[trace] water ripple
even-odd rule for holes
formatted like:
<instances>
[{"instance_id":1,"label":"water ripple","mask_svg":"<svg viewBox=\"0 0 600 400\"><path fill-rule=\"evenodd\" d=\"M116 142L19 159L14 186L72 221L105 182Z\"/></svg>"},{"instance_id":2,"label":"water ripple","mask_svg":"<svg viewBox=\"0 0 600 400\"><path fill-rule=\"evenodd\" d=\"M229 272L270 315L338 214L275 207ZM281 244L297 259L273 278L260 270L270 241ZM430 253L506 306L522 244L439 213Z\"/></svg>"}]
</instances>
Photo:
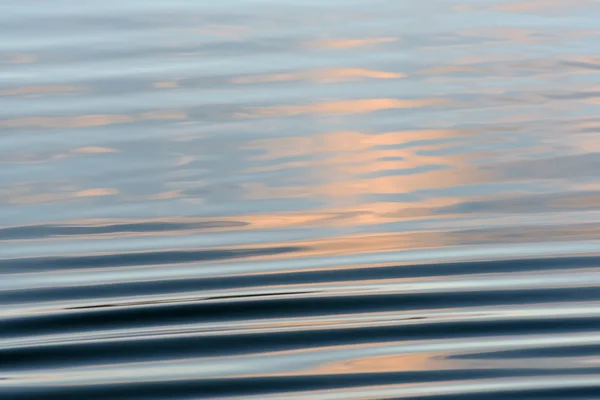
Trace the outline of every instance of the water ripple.
<instances>
[{"instance_id":1,"label":"water ripple","mask_svg":"<svg viewBox=\"0 0 600 400\"><path fill-rule=\"evenodd\" d=\"M51 5L34 0L0 4L0 233L0 398L9 400L250 399L462 399L593 399L600 394L600 157L598 22L598 1L428 0L422 2L367 0L317 2L228 0L216 4L186 0L105 1L95 4L58 0Z\"/></svg>"}]
</instances>

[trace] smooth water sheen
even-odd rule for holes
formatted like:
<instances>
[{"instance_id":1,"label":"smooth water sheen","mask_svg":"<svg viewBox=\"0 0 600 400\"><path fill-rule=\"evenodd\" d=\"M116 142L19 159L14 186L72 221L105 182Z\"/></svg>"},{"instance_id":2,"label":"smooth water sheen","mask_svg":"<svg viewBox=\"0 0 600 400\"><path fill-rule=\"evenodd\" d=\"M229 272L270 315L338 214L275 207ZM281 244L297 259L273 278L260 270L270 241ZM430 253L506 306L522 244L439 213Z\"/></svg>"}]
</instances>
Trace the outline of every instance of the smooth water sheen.
<instances>
[{"instance_id":1,"label":"smooth water sheen","mask_svg":"<svg viewBox=\"0 0 600 400\"><path fill-rule=\"evenodd\" d=\"M253 399L258 400L430 399L443 400L600 399L600 2L596 0L337 0L319 1L181 0L79 1L5 0L0 3L0 399L7 400Z\"/></svg>"}]
</instances>

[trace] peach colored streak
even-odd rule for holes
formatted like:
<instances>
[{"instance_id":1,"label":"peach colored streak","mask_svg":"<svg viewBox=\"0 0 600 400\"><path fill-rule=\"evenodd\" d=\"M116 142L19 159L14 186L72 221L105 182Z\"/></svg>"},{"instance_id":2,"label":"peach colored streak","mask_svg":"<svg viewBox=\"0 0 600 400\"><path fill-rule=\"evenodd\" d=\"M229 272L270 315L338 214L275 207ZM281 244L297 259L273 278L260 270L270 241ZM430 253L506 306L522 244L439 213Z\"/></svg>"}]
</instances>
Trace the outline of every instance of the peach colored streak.
<instances>
[{"instance_id":1,"label":"peach colored streak","mask_svg":"<svg viewBox=\"0 0 600 400\"><path fill-rule=\"evenodd\" d=\"M4 89L0 89L0 96L8 96L31 95L36 95L52 93L67 93L81 91L85 89L82 87L67 85L57 85L55 86L29 86L12 88Z\"/></svg>"},{"instance_id":2,"label":"peach colored streak","mask_svg":"<svg viewBox=\"0 0 600 400\"><path fill-rule=\"evenodd\" d=\"M369 70L354 68L339 68L335 69L328 69L308 71L282 73L265 75L247 76L243 76L232 78L231 82L235 84L249 84L256 83L279 82L302 80L310 80L320 82L335 82L349 80L354 80L360 78L391 79L405 78L405 74L390 72Z\"/></svg>"},{"instance_id":3,"label":"peach colored streak","mask_svg":"<svg viewBox=\"0 0 600 400\"><path fill-rule=\"evenodd\" d=\"M179 86L179 83L175 81L165 81L161 82L157 82L153 83L153 86L156 88L160 88L164 89L171 88L175 88Z\"/></svg>"},{"instance_id":4,"label":"peach colored streak","mask_svg":"<svg viewBox=\"0 0 600 400\"><path fill-rule=\"evenodd\" d=\"M389 98L380 98L378 99L366 99L326 102L304 105L287 105L257 108L246 114L240 114L241 117L272 116L293 116L305 114L352 114L367 113L381 110L392 109L418 108L432 106L439 106L450 103L445 99L433 98L427 99L404 100Z\"/></svg>"},{"instance_id":5,"label":"peach colored streak","mask_svg":"<svg viewBox=\"0 0 600 400\"><path fill-rule=\"evenodd\" d=\"M115 195L119 193L120 192L116 189L112 188L96 188L94 189L89 189L80 191L75 193L76 198L77 197L91 197L102 196Z\"/></svg>"},{"instance_id":6,"label":"peach colored streak","mask_svg":"<svg viewBox=\"0 0 600 400\"><path fill-rule=\"evenodd\" d=\"M323 39L304 43L307 47L316 48L328 48L332 49L351 48L357 47L366 46L377 44L394 42L398 41L398 38L390 37L382 37L378 38L356 39Z\"/></svg>"},{"instance_id":7,"label":"peach colored streak","mask_svg":"<svg viewBox=\"0 0 600 400\"><path fill-rule=\"evenodd\" d=\"M188 115L184 112L175 110L162 110L130 115L124 114L100 114L69 117L28 117L4 120L0 120L0 127L32 127L55 128L65 128L86 127L101 126L113 124L118 124L129 123L148 120L179 120L186 119Z\"/></svg>"}]
</instances>

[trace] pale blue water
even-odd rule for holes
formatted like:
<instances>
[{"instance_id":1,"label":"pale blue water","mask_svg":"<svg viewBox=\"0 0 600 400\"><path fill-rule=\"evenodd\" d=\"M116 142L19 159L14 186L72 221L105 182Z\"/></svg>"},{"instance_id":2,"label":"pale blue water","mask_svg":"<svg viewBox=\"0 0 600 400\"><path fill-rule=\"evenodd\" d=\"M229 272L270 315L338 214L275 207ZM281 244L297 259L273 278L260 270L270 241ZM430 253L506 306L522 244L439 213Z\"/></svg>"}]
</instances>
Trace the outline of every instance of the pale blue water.
<instances>
[{"instance_id":1,"label":"pale blue water","mask_svg":"<svg viewBox=\"0 0 600 400\"><path fill-rule=\"evenodd\" d=\"M596 0L466 1L226 1L157 0L84 2L0 1L0 399L51 399L596 399L600 398L600 5Z\"/></svg>"}]
</instances>

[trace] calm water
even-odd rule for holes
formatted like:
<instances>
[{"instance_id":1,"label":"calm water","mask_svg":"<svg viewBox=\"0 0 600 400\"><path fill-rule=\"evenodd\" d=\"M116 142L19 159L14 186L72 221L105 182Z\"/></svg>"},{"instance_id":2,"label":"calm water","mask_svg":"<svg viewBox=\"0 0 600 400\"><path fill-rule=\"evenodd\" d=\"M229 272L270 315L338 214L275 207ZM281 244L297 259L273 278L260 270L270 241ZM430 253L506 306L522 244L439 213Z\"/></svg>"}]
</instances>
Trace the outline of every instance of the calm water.
<instances>
[{"instance_id":1,"label":"calm water","mask_svg":"<svg viewBox=\"0 0 600 400\"><path fill-rule=\"evenodd\" d=\"M0 398L8 400L251 399L337 400L352 399L600 399L600 2L596 0L401 0L257 1L129 0L78 1L6 0L0 3Z\"/></svg>"}]
</instances>

